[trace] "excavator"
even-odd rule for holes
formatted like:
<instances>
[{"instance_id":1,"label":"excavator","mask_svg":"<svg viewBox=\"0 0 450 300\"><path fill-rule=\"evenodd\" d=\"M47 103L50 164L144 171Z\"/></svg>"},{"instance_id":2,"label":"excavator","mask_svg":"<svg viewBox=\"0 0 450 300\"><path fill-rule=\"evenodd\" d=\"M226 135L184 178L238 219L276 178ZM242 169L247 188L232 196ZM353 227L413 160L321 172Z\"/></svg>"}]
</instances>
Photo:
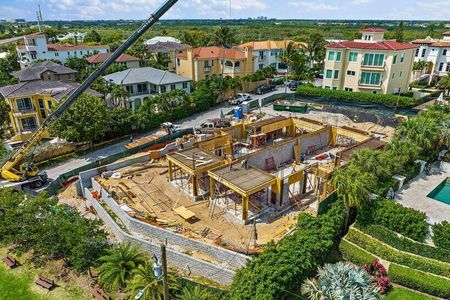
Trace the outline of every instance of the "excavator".
<instances>
[{"instance_id":1,"label":"excavator","mask_svg":"<svg viewBox=\"0 0 450 300\"><path fill-rule=\"evenodd\" d=\"M34 151L37 145L41 140L45 133L60 117L64 112L68 110L81 94L86 91L93 82L106 71L108 67L114 63L118 57L122 54L151 27L174 5L179 1L177 0L167 0L145 21L139 27L122 45L113 52L109 58L87 77L83 83L72 92L40 126L30 137L29 139L22 144L18 150L14 152L9 159L1 168L1 176L5 181L0 184L1 187L20 187L25 186L27 187L38 188L44 185L48 180L46 172L40 172L38 168L32 163ZM25 153L32 151L31 160L24 162Z\"/></svg>"}]
</instances>

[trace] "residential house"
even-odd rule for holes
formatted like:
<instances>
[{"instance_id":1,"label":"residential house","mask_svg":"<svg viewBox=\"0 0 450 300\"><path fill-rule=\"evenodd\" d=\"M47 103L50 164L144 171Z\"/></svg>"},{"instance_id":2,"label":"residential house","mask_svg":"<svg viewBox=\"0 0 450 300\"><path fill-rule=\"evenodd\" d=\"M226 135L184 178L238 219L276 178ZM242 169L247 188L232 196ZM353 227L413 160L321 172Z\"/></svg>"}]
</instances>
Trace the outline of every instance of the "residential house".
<instances>
[{"instance_id":1,"label":"residential house","mask_svg":"<svg viewBox=\"0 0 450 300\"><path fill-rule=\"evenodd\" d=\"M140 66L140 59L136 57L126 54L122 54L115 60L114 64L122 66L128 69L129 68L139 68ZM86 59L91 66L95 67L99 65L105 61L105 60L111 56L111 53L99 53L86 58Z\"/></svg>"},{"instance_id":2,"label":"residential house","mask_svg":"<svg viewBox=\"0 0 450 300\"><path fill-rule=\"evenodd\" d=\"M13 76L21 82L41 80L48 81L46 80L56 81L60 81L69 82L75 80L75 75L77 71L51 61L44 61L35 63L17 72L13 73Z\"/></svg>"},{"instance_id":3,"label":"residential house","mask_svg":"<svg viewBox=\"0 0 450 300\"><path fill-rule=\"evenodd\" d=\"M150 53L154 56L159 55L163 55L168 61L167 66L166 64L165 69L172 72L176 72L176 55L186 50L191 46L177 42L171 41L157 41L159 42L152 43L147 45L149 53Z\"/></svg>"},{"instance_id":4,"label":"residential house","mask_svg":"<svg viewBox=\"0 0 450 300\"><path fill-rule=\"evenodd\" d=\"M36 81L28 81L8 86L0 87L0 97L3 97L10 108L9 116L11 125L14 131L15 135L11 140L13 142L25 141L29 138L33 131L39 127L51 113L52 108L54 107L80 85L73 82L51 81L38 80ZM88 92L97 96L102 96L93 90L88 90ZM48 133L44 136L49 137Z\"/></svg>"},{"instance_id":5,"label":"residential house","mask_svg":"<svg viewBox=\"0 0 450 300\"><path fill-rule=\"evenodd\" d=\"M416 49L414 61L424 61L428 62L428 67L426 71L427 74L431 74L430 78L429 76L430 82L435 77L442 77L450 72L450 31L444 33L442 39L435 39L428 37L424 39L420 39L412 41L411 43L419 47Z\"/></svg>"},{"instance_id":6,"label":"residential house","mask_svg":"<svg viewBox=\"0 0 450 300\"><path fill-rule=\"evenodd\" d=\"M150 67L145 67L141 68L134 68L114 73L104 76L105 82L112 83L122 86L131 95L122 103L119 104L122 106L134 110L142 104L144 100L159 94L175 90L183 90L187 93L191 93L191 79L166 71L161 70Z\"/></svg>"},{"instance_id":7,"label":"residential house","mask_svg":"<svg viewBox=\"0 0 450 300\"><path fill-rule=\"evenodd\" d=\"M253 73L253 66L254 58L251 47L243 50L233 49L228 49L216 46L209 46L211 47L190 48L176 56L176 70L177 74L184 76L196 81L201 80L214 75L218 76L241 77Z\"/></svg>"},{"instance_id":8,"label":"residential house","mask_svg":"<svg viewBox=\"0 0 450 300\"><path fill-rule=\"evenodd\" d=\"M61 35L58 35L57 38L60 41L73 40L77 42L75 43L83 43L87 35L87 33L83 32L69 32L69 33Z\"/></svg>"},{"instance_id":9,"label":"residential house","mask_svg":"<svg viewBox=\"0 0 450 300\"><path fill-rule=\"evenodd\" d=\"M414 56L417 46L410 44L387 40L384 40L384 30L379 28L369 28L362 31L362 39L351 41L342 41L330 44L326 46L326 53L324 71L323 88L360 92L366 92L386 94L393 93L406 92L409 86L412 70L414 60Z\"/></svg>"},{"instance_id":10,"label":"residential house","mask_svg":"<svg viewBox=\"0 0 450 300\"><path fill-rule=\"evenodd\" d=\"M253 41L242 44L236 47L240 49L251 48L253 49L253 55L255 56L254 65L254 70L259 70L270 66L276 69L278 73L287 73L287 66L282 62L281 57L290 43L294 43L295 46L300 49L302 48L306 48L307 44L300 42L295 42L291 40L281 40L277 41L273 40L267 40L265 41Z\"/></svg>"},{"instance_id":11,"label":"residential house","mask_svg":"<svg viewBox=\"0 0 450 300\"><path fill-rule=\"evenodd\" d=\"M145 41L144 44L149 45L151 45L159 43L171 42L180 44L181 42L180 40L173 37L167 36L157 36Z\"/></svg>"},{"instance_id":12,"label":"residential house","mask_svg":"<svg viewBox=\"0 0 450 300\"><path fill-rule=\"evenodd\" d=\"M64 44L49 44L45 33L35 33L23 37L22 44L18 45L16 48L18 55L18 61L22 69L30 65L37 60L48 60L52 59L57 60L64 64L69 57L83 57L87 55L91 55L97 53L105 53L109 52L109 46L99 45L95 46Z\"/></svg>"}]
</instances>

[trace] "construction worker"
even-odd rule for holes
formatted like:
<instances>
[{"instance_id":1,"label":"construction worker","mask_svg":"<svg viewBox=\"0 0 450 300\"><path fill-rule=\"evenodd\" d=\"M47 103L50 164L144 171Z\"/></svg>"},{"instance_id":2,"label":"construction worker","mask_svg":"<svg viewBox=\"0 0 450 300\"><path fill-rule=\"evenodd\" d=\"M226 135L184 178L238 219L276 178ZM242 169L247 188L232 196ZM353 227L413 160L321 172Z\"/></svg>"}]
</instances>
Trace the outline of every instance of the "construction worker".
<instances>
[{"instance_id":1,"label":"construction worker","mask_svg":"<svg viewBox=\"0 0 450 300\"><path fill-rule=\"evenodd\" d=\"M302 165L304 163L305 159L305 155L303 152L301 155L301 160L300 158Z\"/></svg>"},{"instance_id":2,"label":"construction worker","mask_svg":"<svg viewBox=\"0 0 450 300\"><path fill-rule=\"evenodd\" d=\"M292 169L291 174L295 173L296 171L297 164L295 160L294 160L292 164L291 165Z\"/></svg>"}]
</instances>

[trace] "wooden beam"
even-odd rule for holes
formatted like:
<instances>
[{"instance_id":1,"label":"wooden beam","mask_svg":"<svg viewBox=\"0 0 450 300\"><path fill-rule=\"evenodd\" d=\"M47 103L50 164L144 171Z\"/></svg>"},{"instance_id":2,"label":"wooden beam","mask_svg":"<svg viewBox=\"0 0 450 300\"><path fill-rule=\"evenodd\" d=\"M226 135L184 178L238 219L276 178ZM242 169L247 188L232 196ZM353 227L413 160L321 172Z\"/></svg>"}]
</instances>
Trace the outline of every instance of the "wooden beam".
<instances>
[{"instance_id":1,"label":"wooden beam","mask_svg":"<svg viewBox=\"0 0 450 300\"><path fill-rule=\"evenodd\" d=\"M197 175L193 175L192 178L193 195L195 197L199 196L198 195L198 179Z\"/></svg>"},{"instance_id":2,"label":"wooden beam","mask_svg":"<svg viewBox=\"0 0 450 300\"><path fill-rule=\"evenodd\" d=\"M172 161L169 160L168 163L168 170L169 180L170 182L173 181L173 165Z\"/></svg>"},{"instance_id":3,"label":"wooden beam","mask_svg":"<svg viewBox=\"0 0 450 300\"><path fill-rule=\"evenodd\" d=\"M242 218L245 222L248 218L248 210L249 200L249 196L243 196L242 199Z\"/></svg>"},{"instance_id":4,"label":"wooden beam","mask_svg":"<svg viewBox=\"0 0 450 300\"><path fill-rule=\"evenodd\" d=\"M210 182L209 186L210 190L210 198L211 202L214 201L215 197L215 182L214 178L210 177L209 178Z\"/></svg>"}]
</instances>

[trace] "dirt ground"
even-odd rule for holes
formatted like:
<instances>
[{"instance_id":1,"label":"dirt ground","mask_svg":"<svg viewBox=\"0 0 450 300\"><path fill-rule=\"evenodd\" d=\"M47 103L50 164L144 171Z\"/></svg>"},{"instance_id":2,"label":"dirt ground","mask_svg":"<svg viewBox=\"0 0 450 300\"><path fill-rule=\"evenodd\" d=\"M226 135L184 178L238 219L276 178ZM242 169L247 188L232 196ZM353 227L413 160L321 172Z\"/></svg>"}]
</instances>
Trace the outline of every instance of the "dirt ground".
<instances>
[{"instance_id":1,"label":"dirt ground","mask_svg":"<svg viewBox=\"0 0 450 300\"><path fill-rule=\"evenodd\" d=\"M229 244L246 249L251 248L255 245L253 225L243 225L216 209L212 219L209 215L208 201L194 202L180 187L168 182L166 162L162 161L154 164L139 164L119 170L123 176L119 179L110 178L106 179L98 178L99 182L106 188L120 205L124 204L133 209L130 215L155 225L160 226L172 231L180 233L195 239L200 239L209 244L213 244L220 240ZM297 213L282 217L271 223L256 223L257 236L256 245L263 245L274 239L280 239L291 228L295 225ZM196 214L194 220L186 221L173 210L182 206Z\"/></svg>"}]
</instances>

